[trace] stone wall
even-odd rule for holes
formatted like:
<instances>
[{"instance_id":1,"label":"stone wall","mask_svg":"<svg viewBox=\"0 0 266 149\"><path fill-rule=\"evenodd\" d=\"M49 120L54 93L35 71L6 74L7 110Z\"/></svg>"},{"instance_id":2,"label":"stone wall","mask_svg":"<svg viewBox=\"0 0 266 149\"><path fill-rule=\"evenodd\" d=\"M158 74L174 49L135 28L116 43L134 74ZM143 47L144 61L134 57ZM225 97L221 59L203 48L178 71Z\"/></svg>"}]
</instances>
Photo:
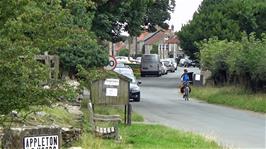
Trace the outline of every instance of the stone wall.
<instances>
[{"instance_id":1,"label":"stone wall","mask_svg":"<svg viewBox=\"0 0 266 149\"><path fill-rule=\"evenodd\" d=\"M72 142L78 140L80 137L82 133L81 129L75 128L62 128L62 137L63 145L66 146L70 146Z\"/></svg>"}]
</instances>

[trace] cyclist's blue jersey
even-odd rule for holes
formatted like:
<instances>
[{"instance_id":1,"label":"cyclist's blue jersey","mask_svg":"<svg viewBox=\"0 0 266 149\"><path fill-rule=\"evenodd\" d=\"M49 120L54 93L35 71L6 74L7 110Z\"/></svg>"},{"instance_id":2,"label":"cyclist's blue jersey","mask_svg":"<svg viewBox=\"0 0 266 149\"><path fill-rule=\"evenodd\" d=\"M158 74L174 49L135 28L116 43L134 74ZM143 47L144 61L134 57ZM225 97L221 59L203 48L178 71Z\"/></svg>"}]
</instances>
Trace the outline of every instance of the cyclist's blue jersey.
<instances>
[{"instance_id":1,"label":"cyclist's blue jersey","mask_svg":"<svg viewBox=\"0 0 266 149\"><path fill-rule=\"evenodd\" d=\"M188 74L184 74L183 78L183 82L189 82L189 78Z\"/></svg>"}]
</instances>

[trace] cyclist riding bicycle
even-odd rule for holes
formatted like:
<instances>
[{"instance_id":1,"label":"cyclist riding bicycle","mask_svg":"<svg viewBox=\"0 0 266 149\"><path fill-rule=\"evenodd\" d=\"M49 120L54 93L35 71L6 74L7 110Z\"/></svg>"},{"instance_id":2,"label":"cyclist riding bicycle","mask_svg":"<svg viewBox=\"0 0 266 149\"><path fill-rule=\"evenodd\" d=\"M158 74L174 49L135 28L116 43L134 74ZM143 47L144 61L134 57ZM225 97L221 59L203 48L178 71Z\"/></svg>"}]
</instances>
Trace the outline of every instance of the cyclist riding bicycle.
<instances>
[{"instance_id":1,"label":"cyclist riding bicycle","mask_svg":"<svg viewBox=\"0 0 266 149\"><path fill-rule=\"evenodd\" d=\"M184 72L181 76L181 80L182 78L183 85L181 89L181 92L184 93L183 98L185 98L185 100L189 100L188 97L189 91L190 93L189 81L190 81L187 69L184 69Z\"/></svg>"}]
</instances>

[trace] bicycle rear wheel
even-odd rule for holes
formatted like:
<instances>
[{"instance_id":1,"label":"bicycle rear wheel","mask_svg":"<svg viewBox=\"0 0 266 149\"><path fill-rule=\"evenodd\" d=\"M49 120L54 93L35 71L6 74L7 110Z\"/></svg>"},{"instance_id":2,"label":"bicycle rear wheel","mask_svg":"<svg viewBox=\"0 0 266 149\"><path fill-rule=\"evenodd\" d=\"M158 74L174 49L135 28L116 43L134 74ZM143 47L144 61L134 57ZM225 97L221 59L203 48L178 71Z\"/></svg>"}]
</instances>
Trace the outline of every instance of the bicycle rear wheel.
<instances>
[{"instance_id":1,"label":"bicycle rear wheel","mask_svg":"<svg viewBox=\"0 0 266 149\"><path fill-rule=\"evenodd\" d=\"M190 90L188 86L186 87L185 88L185 97L184 95L185 100L189 100L189 90Z\"/></svg>"}]
</instances>

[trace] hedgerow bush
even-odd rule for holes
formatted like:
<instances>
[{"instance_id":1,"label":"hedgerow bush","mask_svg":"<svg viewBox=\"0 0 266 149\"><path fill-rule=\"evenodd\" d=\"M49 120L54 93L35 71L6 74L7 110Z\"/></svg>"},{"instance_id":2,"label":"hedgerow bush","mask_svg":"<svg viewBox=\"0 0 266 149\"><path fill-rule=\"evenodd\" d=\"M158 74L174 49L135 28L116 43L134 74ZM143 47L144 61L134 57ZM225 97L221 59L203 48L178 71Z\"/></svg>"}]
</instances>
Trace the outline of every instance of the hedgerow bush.
<instances>
[{"instance_id":1,"label":"hedgerow bush","mask_svg":"<svg viewBox=\"0 0 266 149\"><path fill-rule=\"evenodd\" d=\"M254 91L260 90L264 88L266 81L266 37L263 33L261 39L257 39L254 34L248 35L244 34L241 41L237 41L219 40L216 38L209 39L204 41L199 44L200 50L201 48L200 55L201 61L204 69L212 70L214 82L217 84L223 84L227 83L234 84L241 84Z\"/></svg>"}]
</instances>

